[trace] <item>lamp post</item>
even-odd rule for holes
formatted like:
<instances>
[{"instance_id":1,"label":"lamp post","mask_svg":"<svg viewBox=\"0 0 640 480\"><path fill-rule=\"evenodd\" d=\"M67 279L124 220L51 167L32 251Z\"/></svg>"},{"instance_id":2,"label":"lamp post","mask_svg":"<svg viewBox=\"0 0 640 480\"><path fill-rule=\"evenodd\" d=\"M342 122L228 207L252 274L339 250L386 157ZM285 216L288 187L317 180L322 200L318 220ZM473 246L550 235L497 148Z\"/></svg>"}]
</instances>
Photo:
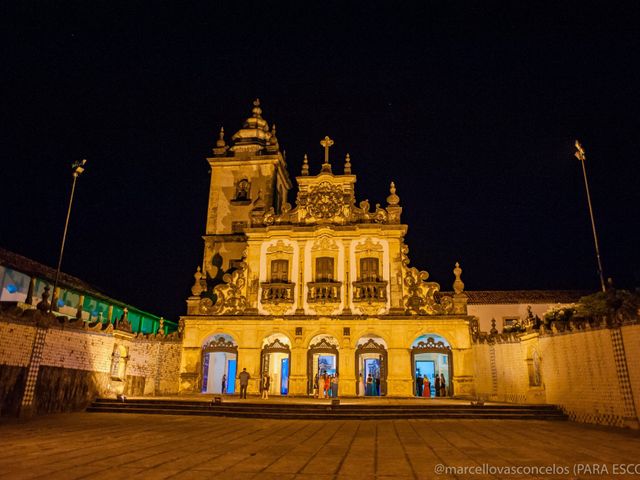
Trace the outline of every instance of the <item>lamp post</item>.
<instances>
[{"instance_id":1,"label":"lamp post","mask_svg":"<svg viewBox=\"0 0 640 480\"><path fill-rule=\"evenodd\" d=\"M56 291L58 284L66 238L75 189L77 178L83 173L86 162L86 158L81 161L77 161L72 164L73 174L73 182L68 207L60 250L54 283L51 303L49 309L50 313L54 308L54 303L58 302Z\"/></svg>"},{"instance_id":2,"label":"lamp post","mask_svg":"<svg viewBox=\"0 0 640 480\"><path fill-rule=\"evenodd\" d=\"M582 166L589 212L590 216L594 241L599 277L602 291L606 292L606 286L604 278L603 269L600 255L595 223L587 177L585 163L586 157L584 149L578 140L576 139L575 144L576 151L574 155L580 162Z\"/></svg>"}]
</instances>

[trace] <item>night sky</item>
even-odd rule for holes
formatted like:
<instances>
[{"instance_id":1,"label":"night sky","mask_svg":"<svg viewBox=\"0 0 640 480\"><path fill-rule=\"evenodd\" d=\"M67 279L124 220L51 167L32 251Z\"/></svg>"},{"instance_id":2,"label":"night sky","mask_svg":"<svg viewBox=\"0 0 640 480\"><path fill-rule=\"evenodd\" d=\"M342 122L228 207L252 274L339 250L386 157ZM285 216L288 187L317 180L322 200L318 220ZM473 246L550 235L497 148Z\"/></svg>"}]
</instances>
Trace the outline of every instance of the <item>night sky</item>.
<instances>
[{"instance_id":1,"label":"night sky","mask_svg":"<svg viewBox=\"0 0 640 480\"><path fill-rule=\"evenodd\" d=\"M87 169L78 181L63 268L117 298L172 320L184 313L195 269L201 262L209 183L207 161L221 125L230 135L241 127L255 97L261 98L264 119L276 125L292 177L299 174L304 152L309 154L312 175L319 172L323 153L319 141L327 134L336 141L331 153L335 172L341 172L346 152L351 155L358 199L386 205L389 181L396 181L413 265L430 272L430 278L451 290L453 262L461 261L466 289L598 289L599 284L581 167L573 155L576 137L586 148L588 172L605 273L620 287L640 286L638 138L640 69L639 19L629 10L588 10L580 4L538 12L511 7L487 8L484 2L468 2L454 11L433 4L394 3L394 9L359 1L353 9L337 3L278 10L269 2L208 3L201 8L186 2L135 2L123 9L110 2L17 2L2 7L0 137L2 210L0 245L49 265L56 265L71 184L71 163L86 157Z\"/></svg>"}]
</instances>

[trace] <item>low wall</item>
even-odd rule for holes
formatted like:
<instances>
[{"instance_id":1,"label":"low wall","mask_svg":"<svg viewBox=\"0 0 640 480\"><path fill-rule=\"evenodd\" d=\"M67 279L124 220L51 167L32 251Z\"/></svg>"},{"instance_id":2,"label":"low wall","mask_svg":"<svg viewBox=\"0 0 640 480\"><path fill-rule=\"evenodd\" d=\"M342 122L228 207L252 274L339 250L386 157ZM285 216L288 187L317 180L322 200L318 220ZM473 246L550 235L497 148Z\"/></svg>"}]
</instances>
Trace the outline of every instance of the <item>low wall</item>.
<instances>
[{"instance_id":1,"label":"low wall","mask_svg":"<svg viewBox=\"0 0 640 480\"><path fill-rule=\"evenodd\" d=\"M597 327L567 328L564 332L550 331L540 334L536 332L518 335L494 335L474 344L475 376L476 395L490 400L520 403L546 403L559 405L572 420L603 425L638 427L640 406L640 324L629 324L611 328Z\"/></svg>"},{"instance_id":2,"label":"low wall","mask_svg":"<svg viewBox=\"0 0 640 480\"><path fill-rule=\"evenodd\" d=\"M56 317L37 310L4 306L0 313L0 415L15 415L19 413L43 413L81 410L98 396L113 396L119 393L145 395L168 395L177 393L181 350L181 341L177 335L143 335L115 329L109 324L89 324L64 317Z\"/></svg>"}]
</instances>

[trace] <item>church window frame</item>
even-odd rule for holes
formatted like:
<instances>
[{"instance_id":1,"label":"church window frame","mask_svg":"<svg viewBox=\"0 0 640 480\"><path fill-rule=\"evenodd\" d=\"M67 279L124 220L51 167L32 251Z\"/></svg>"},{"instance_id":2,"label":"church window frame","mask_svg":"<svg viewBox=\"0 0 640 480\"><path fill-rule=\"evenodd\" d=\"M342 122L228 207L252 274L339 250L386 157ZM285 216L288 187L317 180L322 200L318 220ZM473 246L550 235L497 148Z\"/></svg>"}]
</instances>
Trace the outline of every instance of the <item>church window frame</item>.
<instances>
[{"instance_id":1,"label":"church window frame","mask_svg":"<svg viewBox=\"0 0 640 480\"><path fill-rule=\"evenodd\" d=\"M315 258L315 273L314 277L316 283L328 283L336 281L335 270L335 258L331 256L319 256Z\"/></svg>"},{"instance_id":2,"label":"church window frame","mask_svg":"<svg viewBox=\"0 0 640 480\"><path fill-rule=\"evenodd\" d=\"M361 257L359 264L359 277L360 281L367 282L376 282L380 281L380 259L377 257L370 256L368 257Z\"/></svg>"},{"instance_id":3,"label":"church window frame","mask_svg":"<svg viewBox=\"0 0 640 480\"><path fill-rule=\"evenodd\" d=\"M271 283L289 283L290 274L289 269L289 265L290 263L288 259L277 258L270 261L270 267L269 278Z\"/></svg>"}]
</instances>

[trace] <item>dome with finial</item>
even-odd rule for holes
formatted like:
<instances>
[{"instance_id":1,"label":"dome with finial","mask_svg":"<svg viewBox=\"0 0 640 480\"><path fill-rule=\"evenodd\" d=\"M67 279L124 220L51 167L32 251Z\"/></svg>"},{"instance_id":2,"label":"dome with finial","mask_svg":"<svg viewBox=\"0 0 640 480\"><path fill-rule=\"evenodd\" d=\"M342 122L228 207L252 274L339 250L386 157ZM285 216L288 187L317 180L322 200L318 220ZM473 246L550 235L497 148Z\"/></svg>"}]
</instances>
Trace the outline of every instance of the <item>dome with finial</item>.
<instances>
[{"instance_id":1,"label":"dome with finial","mask_svg":"<svg viewBox=\"0 0 640 480\"><path fill-rule=\"evenodd\" d=\"M231 138L232 146L231 150L235 152L254 152L260 150L268 144L271 137L268 123L262 117L262 111L259 99L256 99L253 103L252 116L247 118L244 123L242 128L235 133Z\"/></svg>"},{"instance_id":2,"label":"dome with finial","mask_svg":"<svg viewBox=\"0 0 640 480\"><path fill-rule=\"evenodd\" d=\"M395 183L392 181L390 184L390 194L387 198L387 201L389 205L395 206L399 204L400 200L399 196L396 194L396 190Z\"/></svg>"}]
</instances>

